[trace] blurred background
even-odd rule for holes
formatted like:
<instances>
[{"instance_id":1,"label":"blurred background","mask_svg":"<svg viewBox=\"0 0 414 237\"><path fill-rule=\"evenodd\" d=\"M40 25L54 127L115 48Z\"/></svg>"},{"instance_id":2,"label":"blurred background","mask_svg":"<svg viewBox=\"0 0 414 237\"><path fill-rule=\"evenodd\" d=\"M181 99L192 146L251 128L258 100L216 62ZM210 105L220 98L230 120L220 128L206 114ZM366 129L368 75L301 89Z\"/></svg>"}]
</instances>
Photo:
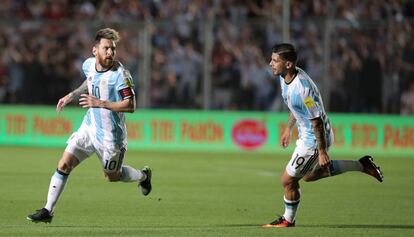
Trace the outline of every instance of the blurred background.
<instances>
[{"instance_id":1,"label":"blurred background","mask_svg":"<svg viewBox=\"0 0 414 237\"><path fill-rule=\"evenodd\" d=\"M260 0L256 1L238 0L106 0L2 0L0 6L0 104L55 104L59 98L81 84L80 69L83 60L90 56L96 30L103 27L112 27L120 31L122 39L118 46L117 57L131 72L135 81L139 108L145 108L256 111L287 111L280 98L278 81L272 75L268 65L273 44L287 41L295 44L299 53L299 66L306 70L320 88L328 111L339 112L391 114L414 114L414 43L414 0L334 0Z\"/></svg>"},{"instance_id":2,"label":"blurred background","mask_svg":"<svg viewBox=\"0 0 414 237\"><path fill-rule=\"evenodd\" d=\"M290 148L282 149L279 138L287 125L287 110L280 97L280 85L269 69L271 49L275 43L291 42L298 48L299 66L305 69L319 87L335 133L335 143L330 152L332 159L354 160L366 154L372 155L384 172L385 180L381 185L374 184L375 180L355 173L300 187L306 196L298 216L299 228L283 232L283 236L414 236L413 196L414 134L414 0L0 0L0 162L0 186L9 188L0 189L0 236L190 236L274 236L279 233L258 228L284 209L283 192L278 179L293 151L297 132L293 133ZM136 86L139 110L127 115L128 150L125 162L134 167L151 166L155 172L154 191L149 198L137 197L136 190L127 185L104 184L97 159L84 163L71 178L71 183L59 205L59 213L50 226L42 227L22 223L23 219L33 208L43 204L45 189L68 138L82 123L86 111L75 104L58 115L55 110L57 100L81 84L81 64L91 53L95 31L110 26L120 32L122 38L117 48L118 58L131 72Z\"/></svg>"}]
</instances>

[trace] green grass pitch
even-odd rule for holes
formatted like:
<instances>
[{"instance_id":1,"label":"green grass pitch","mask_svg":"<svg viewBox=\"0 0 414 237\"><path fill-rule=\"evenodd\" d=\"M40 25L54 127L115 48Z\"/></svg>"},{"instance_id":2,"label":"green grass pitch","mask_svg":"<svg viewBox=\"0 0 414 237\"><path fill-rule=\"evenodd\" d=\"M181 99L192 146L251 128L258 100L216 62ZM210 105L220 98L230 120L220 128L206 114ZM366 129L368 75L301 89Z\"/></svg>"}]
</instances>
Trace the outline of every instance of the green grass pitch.
<instances>
[{"instance_id":1,"label":"green grass pitch","mask_svg":"<svg viewBox=\"0 0 414 237\"><path fill-rule=\"evenodd\" d=\"M414 158L377 157L376 161L384 170L385 180L382 184L367 175L354 172L312 183L301 183L302 198L297 217L295 228L272 229L262 229L260 225L273 220L277 214L283 214L282 191L279 182L279 177L288 159L286 155L231 154L163 152L145 152L129 151L124 162L137 168L147 164L153 168L153 191L149 197L142 196L135 183L108 183L103 177L97 158L93 156L76 169L70 176L65 190L56 208L54 220L51 224L33 223L26 220L27 214L44 205L49 182L63 149L11 147L0 146L0 236L206 236L336 236L414 236L414 178L413 174ZM344 159L333 154L332 159Z\"/></svg>"}]
</instances>

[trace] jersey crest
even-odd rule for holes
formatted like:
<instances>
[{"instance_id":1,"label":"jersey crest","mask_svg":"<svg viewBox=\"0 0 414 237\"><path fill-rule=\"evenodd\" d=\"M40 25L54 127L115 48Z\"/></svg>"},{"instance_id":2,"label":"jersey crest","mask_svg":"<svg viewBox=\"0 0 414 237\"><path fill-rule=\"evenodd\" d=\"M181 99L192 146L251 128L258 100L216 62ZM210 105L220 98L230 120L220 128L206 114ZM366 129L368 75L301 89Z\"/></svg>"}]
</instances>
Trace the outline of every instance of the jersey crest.
<instances>
[{"instance_id":1,"label":"jersey crest","mask_svg":"<svg viewBox=\"0 0 414 237\"><path fill-rule=\"evenodd\" d=\"M310 97L308 97L304 99L304 103L307 108L311 108L315 106L315 101L311 98L313 97L308 96Z\"/></svg>"}]
</instances>

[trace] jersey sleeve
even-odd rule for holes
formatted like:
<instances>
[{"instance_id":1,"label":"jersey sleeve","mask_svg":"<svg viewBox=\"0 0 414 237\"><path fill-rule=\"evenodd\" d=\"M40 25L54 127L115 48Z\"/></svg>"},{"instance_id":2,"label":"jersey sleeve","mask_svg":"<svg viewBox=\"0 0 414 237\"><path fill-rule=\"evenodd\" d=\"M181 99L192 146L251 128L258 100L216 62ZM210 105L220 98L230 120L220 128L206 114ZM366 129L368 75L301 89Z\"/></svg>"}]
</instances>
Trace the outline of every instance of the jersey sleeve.
<instances>
[{"instance_id":1,"label":"jersey sleeve","mask_svg":"<svg viewBox=\"0 0 414 237\"><path fill-rule=\"evenodd\" d=\"M122 100L133 98L135 97L134 86L132 78L129 71L123 68L121 68L117 80L116 89L118 92Z\"/></svg>"},{"instance_id":2,"label":"jersey sleeve","mask_svg":"<svg viewBox=\"0 0 414 237\"><path fill-rule=\"evenodd\" d=\"M83 69L82 71L81 69L80 76L82 82L87 79L87 77Z\"/></svg>"},{"instance_id":3,"label":"jersey sleeve","mask_svg":"<svg viewBox=\"0 0 414 237\"><path fill-rule=\"evenodd\" d=\"M95 64L95 59L93 58L89 58L85 60L82 65L82 70L81 75L84 75L84 79L85 77L86 79L89 74L91 69L91 66Z\"/></svg>"},{"instance_id":4,"label":"jersey sleeve","mask_svg":"<svg viewBox=\"0 0 414 237\"><path fill-rule=\"evenodd\" d=\"M306 116L309 119L313 119L321 116L323 113L321 106L319 102L318 94L311 85L307 85L305 84L301 89L299 94L301 100L303 104L303 108Z\"/></svg>"}]
</instances>

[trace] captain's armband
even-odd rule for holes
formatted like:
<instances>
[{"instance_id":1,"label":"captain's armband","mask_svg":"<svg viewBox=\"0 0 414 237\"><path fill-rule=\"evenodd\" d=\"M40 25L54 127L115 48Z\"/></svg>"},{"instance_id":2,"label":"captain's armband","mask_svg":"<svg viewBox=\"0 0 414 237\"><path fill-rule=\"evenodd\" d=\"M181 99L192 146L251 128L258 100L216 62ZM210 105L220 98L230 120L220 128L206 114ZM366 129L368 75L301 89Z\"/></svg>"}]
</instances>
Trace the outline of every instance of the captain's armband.
<instances>
[{"instance_id":1,"label":"captain's armband","mask_svg":"<svg viewBox=\"0 0 414 237\"><path fill-rule=\"evenodd\" d=\"M131 87L127 87L125 88L124 88L118 91L120 95L122 100L127 100L125 99L133 98L134 94L134 93Z\"/></svg>"}]
</instances>

